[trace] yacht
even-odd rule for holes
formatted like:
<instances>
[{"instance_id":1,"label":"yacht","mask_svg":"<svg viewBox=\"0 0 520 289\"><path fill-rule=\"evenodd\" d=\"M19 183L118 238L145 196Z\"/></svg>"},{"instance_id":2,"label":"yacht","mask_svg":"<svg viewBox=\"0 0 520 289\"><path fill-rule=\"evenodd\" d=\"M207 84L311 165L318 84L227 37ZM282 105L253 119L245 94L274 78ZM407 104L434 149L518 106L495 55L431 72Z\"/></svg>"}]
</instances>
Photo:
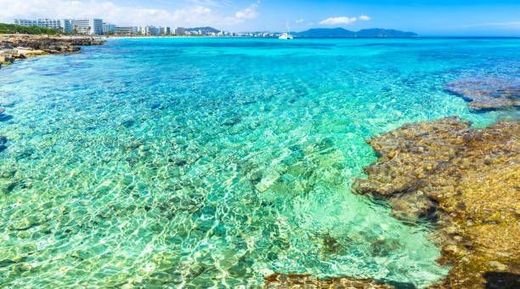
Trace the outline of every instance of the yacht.
<instances>
[{"instance_id":1,"label":"yacht","mask_svg":"<svg viewBox=\"0 0 520 289\"><path fill-rule=\"evenodd\" d=\"M289 33L284 33L280 35L279 38L279 39L284 40L292 40L294 37Z\"/></svg>"}]
</instances>

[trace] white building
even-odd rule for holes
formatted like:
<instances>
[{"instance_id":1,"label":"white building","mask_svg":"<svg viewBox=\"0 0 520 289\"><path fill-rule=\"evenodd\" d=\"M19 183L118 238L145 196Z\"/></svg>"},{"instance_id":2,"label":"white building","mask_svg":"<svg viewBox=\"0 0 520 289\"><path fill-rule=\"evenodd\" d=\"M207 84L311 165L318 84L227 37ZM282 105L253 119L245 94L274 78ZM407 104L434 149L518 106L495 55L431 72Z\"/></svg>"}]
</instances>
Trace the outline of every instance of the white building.
<instances>
[{"instance_id":1,"label":"white building","mask_svg":"<svg viewBox=\"0 0 520 289\"><path fill-rule=\"evenodd\" d=\"M160 35L171 35L172 33L171 28L169 27L160 27Z\"/></svg>"},{"instance_id":2,"label":"white building","mask_svg":"<svg viewBox=\"0 0 520 289\"><path fill-rule=\"evenodd\" d=\"M130 27L125 27L117 26L115 29L115 34L118 35L134 35L138 33L138 27L128 26Z\"/></svg>"},{"instance_id":3,"label":"white building","mask_svg":"<svg viewBox=\"0 0 520 289\"><path fill-rule=\"evenodd\" d=\"M44 27L46 28L58 30L63 32L68 33L72 32L72 29L71 20L65 19L39 19L35 20L23 19L15 19L13 24L24 26L31 26Z\"/></svg>"},{"instance_id":4,"label":"white building","mask_svg":"<svg viewBox=\"0 0 520 289\"><path fill-rule=\"evenodd\" d=\"M95 35L99 35L103 34L103 23L102 19L98 19L92 18L90 19L85 19L73 20L72 22L73 30L75 33L82 34Z\"/></svg>"},{"instance_id":5,"label":"white building","mask_svg":"<svg viewBox=\"0 0 520 289\"><path fill-rule=\"evenodd\" d=\"M139 33L142 35L155 36L160 35L160 28L153 26L140 26L139 29Z\"/></svg>"},{"instance_id":6,"label":"white building","mask_svg":"<svg viewBox=\"0 0 520 289\"><path fill-rule=\"evenodd\" d=\"M22 26L37 26L38 23L37 20L18 19L15 19L14 22L14 24Z\"/></svg>"}]
</instances>

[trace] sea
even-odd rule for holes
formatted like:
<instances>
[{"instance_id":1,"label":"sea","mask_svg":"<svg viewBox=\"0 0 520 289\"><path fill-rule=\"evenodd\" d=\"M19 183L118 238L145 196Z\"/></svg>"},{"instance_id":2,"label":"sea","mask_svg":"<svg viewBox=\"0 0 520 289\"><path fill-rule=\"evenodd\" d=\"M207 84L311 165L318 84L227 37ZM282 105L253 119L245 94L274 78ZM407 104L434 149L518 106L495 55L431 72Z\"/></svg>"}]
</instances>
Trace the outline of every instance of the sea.
<instances>
[{"instance_id":1,"label":"sea","mask_svg":"<svg viewBox=\"0 0 520 289\"><path fill-rule=\"evenodd\" d=\"M274 274L308 274L321 278L343 277L369 278L410 288L424 288L444 278L451 267L437 263L441 251L432 238L433 226L426 220L397 219L386 202L353 193L354 180L366 177L363 170L378 159L367 140L406 124L456 116L472 122L474 127L484 127L500 120L518 117L517 113L505 111L472 112L465 100L444 90L447 83L460 79L486 77L520 77L520 39L491 38L337 39L296 39L291 41L247 38L124 38L108 40L104 46L83 47L80 54L48 56L24 60L0 69L0 107L7 109L0 119L0 134L8 139L0 155L0 288L262 288L265 277Z\"/></svg>"}]
</instances>

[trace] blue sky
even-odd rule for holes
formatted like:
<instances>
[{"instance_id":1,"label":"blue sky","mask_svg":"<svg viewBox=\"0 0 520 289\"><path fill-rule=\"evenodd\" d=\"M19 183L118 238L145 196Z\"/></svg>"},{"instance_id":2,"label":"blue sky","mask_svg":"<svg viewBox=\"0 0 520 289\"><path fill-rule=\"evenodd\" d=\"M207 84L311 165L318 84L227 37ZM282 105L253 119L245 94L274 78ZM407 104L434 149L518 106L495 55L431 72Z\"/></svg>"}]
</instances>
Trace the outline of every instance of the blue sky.
<instances>
[{"instance_id":1,"label":"blue sky","mask_svg":"<svg viewBox=\"0 0 520 289\"><path fill-rule=\"evenodd\" d=\"M395 0L354 0L350 1L328 0L315 1L307 0L189 0L73 0L0 0L0 21L8 22L15 18L25 18L46 17L55 18L68 17L101 17L108 21L122 25L137 25L148 24L155 25L188 26L209 25L233 31L285 30L287 23L291 30L302 30L314 27L342 27L353 30L376 27L381 28L392 28L417 32L423 35L473 35L520 36L520 0L475 0L471 1L453 0L417 0L413 1Z\"/></svg>"}]
</instances>

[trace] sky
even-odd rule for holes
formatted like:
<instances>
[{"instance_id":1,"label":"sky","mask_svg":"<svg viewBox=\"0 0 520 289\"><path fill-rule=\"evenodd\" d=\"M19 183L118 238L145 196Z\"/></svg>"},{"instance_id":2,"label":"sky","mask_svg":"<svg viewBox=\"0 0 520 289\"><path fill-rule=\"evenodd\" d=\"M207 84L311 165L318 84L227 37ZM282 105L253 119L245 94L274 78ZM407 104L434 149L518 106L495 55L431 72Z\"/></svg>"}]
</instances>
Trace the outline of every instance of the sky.
<instances>
[{"instance_id":1,"label":"sky","mask_svg":"<svg viewBox=\"0 0 520 289\"><path fill-rule=\"evenodd\" d=\"M150 25L179 27L209 26L234 32L251 31L298 31L320 27L341 27L355 31L366 28L389 28L416 32L425 36L520 36L520 0L414 0L410 1L400 0L314 0L135 0L0 0L0 22L11 23L14 18L76 18L95 17L121 26L130 25Z\"/></svg>"}]
</instances>

